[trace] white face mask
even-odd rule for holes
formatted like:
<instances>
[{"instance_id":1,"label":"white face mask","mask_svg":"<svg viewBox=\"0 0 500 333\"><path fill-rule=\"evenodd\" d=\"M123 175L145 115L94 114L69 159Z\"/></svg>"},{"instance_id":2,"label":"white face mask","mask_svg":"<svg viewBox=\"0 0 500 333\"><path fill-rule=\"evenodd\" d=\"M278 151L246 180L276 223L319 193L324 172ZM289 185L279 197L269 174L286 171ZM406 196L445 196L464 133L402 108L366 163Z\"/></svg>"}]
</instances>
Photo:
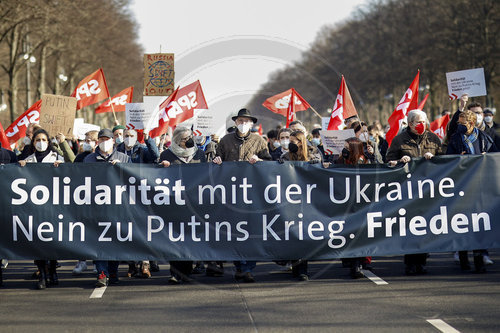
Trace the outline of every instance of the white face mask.
<instances>
[{"instance_id":1,"label":"white face mask","mask_svg":"<svg viewBox=\"0 0 500 333\"><path fill-rule=\"evenodd\" d=\"M275 141L274 140L273 145L275 148L279 148L281 146L279 141Z\"/></svg>"},{"instance_id":2,"label":"white face mask","mask_svg":"<svg viewBox=\"0 0 500 333\"><path fill-rule=\"evenodd\" d=\"M112 150L113 148L113 140L111 139L109 139L100 143L99 144L99 149L103 152L108 152Z\"/></svg>"},{"instance_id":3,"label":"white face mask","mask_svg":"<svg viewBox=\"0 0 500 333\"><path fill-rule=\"evenodd\" d=\"M491 116L485 116L484 119L485 122L488 123L492 123L493 121L493 117Z\"/></svg>"},{"instance_id":4,"label":"white face mask","mask_svg":"<svg viewBox=\"0 0 500 333\"><path fill-rule=\"evenodd\" d=\"M40 152L44 152L48 147L48 142L44 141L39 141L35 143L35 146L36 150Z\"/></svg>"},{"instance_id":5,"label":"white face mask","mask_svg":"<svg viewBox=\"0 0 500 333\"><path fill-rule=\"evenodd\" d=\"M26 145L30 145L31 143L31 139L28 137L24 137L23 139L23 143Z\"/></svg>"},{"instance_id":6,"label":"white face mask","mask_svg":"<svg viewBox=\"0 0 500 333\"><path fill-rule=\"evenodd\" d=\"M137 141L137 138L135 137L126 137L124 140L125 146L130 147L134 146Z\"/></svg>"},{"instance_id":7,"label":"white face mask","mask_svg":"<svg viewBox=\"0 0 500 333\"><path fill-rule=\"evenodd\" d=\"M284 139L280 141L281 145L284 149L288 149L290 141L288 139Z\"/></svg>"},{"instance_id":8,"label":"white face mask","mask_svg":"<svg viewBox=\"0 0 500 333\"><path fill-rule=\"evenodd\" d=\"M244 124L239 124L237 127L239 132L243 134L245 134L249 132L252 127L253 126L249 123L242 123Z\"/></svg>"},{"instance_id":9,"label":"white face mask","mask_svg":"<svg viewBox=\"0 0 500 333\"><path fill-rule=\"evenodd\" d=\"M365 131L365 133L361 133L360 137L358 138L363 142L367 142L368 140L368 135Z\"/></svg>"},{"instance_id":10,"label":"white face mask","mask_svg":"<svg viewBox=\"0 0 500 333\"><path fill-rule=\"evenodd\" d=\"M477 124L478 126L482 124L483 120L483 115L479 114L477 114L476 126Z\"/></svg>"},{"instance_id":11,"label":"white face mask","mask_svg":"<svg viewBox=\"0 0 500 333\"><path fill-rule=\"evenodd\" d=\"M93 141L89 142L91 143L84 142L82 146L83 151L87 152L92 151L95 147L95 142Z\"/></svg>"},{"instance_id":12,"label":"white face mask","mask_svg":"<svg viewBox=\"0 0 500 333\"><path fill-rule=\"evenodd\" d=\"M123 137L119 136L115 139L115 141L117 145L122 143L123 141L124 143Z\"/></svg>"}]
</instances>

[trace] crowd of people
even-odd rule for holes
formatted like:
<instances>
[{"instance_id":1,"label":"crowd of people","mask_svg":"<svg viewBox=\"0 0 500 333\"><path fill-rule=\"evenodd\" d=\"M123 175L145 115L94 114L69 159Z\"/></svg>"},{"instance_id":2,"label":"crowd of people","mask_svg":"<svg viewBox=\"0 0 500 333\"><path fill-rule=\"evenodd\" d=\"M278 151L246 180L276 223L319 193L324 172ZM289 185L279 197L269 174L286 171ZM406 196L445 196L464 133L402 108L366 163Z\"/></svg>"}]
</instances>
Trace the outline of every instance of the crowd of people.
<instances>
[{"instance_id":1,"label":"crowd of people","mask_svg":"<svg viewBox=\"0 0 500 333\"><path fill-rule=\"evenodd\" d=\"M326 155L321 141L320 126L314 126L310 134L302 122L295 120L286 128L278 127L269 131L266 135L259 135L256 126L257 120L248 109L241 109L232 119L235 125L227 129L227 134L220 139L216 136L194 136L191 129L179 126L174 131L171 138L164 134L159 144L144 132L144 144L139 143L137 131L118 125L111 129L104 128L99 131L89 131L81 141L67 139L61 132L53 137L37 124L30 124L22 141L24 147L16 153L0 147L0 164L17 163L22 167L29 163L51 163L56 167L61 163L142 163L157 164L162 167L192 163L210 163L221 164L227 161L239 161L252 164L264 161L273 161L280 163L287 161L302 161L314 164L319 163L324 169L336 164L352 165L386 163L391 166L410 162L414 158L431 159L438 155L449 154L481 154L498 151L500 144L500 126L493 121L494 110L488 109L483 110L479 103L467 104L467 96L462 96L458 109L452 116L447 129L446 137L442 139L429 130L429 121L425 112L414 109L407 113L406 127L402 128L389 147L385 137L385 130L379 122L368 125L355 116L345 120L345 127L354 130L355 136L346 140L340 155ZM182 261L169 261L171 276L167 282L175 284L191 281L192 274L201 273L211 276L222 276L224 272L224 263L220 261L204 262ZM37 289L41 289L58 284L57 260L35 260ZM94 266L97 277L96 288L119 283L118 271L119 261L94 260ZM426 274L427 253L404 255L405 272L408 275ZM128 262L128 277L151 277L151 273L160 270L157 261ZM307 257L276 262L289 267L293 277L303 281L309 280ZM349 268L352 278L362 278L362 269L372 270L371 257L342 259L343 265ZM252 273L256 265L256 261L234 261L236 271L235 279L247 282L256 282ZM479 273L485 272L485 265L493 264L486 249L476 249L473 253L475 271ZM455 254L462 270L471 270L466 250ZM86 259L79 258L72 274L80 274L87 269ZM0 268L0 286L2 277Z\"/></svg>"}]
</instances>

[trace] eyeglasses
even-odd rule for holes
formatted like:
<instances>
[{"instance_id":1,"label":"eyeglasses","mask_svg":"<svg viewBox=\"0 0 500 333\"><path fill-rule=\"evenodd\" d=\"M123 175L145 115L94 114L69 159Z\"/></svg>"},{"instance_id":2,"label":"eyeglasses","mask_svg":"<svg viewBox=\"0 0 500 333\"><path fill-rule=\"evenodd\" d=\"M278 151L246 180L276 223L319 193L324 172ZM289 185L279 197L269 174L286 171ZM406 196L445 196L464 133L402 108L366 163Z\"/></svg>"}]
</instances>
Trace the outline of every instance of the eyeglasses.
<instances>
[{"instance_id":1,"label":"eyeglasses","mask_svg":"<svg viewBox=\"0 0 500 333\"><path fill-rule=\"evenodd\" d=\"M184 142L188 141L188 140L193 138L193 136L189 136L185 138L183 138L179 141Z\"/></svg>"}]
</instances>

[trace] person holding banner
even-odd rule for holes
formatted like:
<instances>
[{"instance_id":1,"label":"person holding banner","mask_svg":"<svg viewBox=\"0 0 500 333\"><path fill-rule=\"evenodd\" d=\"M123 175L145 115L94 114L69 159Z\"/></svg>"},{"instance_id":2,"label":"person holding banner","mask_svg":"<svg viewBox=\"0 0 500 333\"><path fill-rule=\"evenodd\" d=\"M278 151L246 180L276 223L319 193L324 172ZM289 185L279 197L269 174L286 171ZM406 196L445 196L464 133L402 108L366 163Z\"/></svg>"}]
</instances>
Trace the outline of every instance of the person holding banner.
<instances>
[{"instance_id":1,"label":"person holding banner","mask_svg":"<svg viewBox=\"0 0 500 333\"><path fill-rule=\"evenodd\" d=\"M426 113L420 110L416 109L408 112L407 117L409 126L394 138L387 152L386 158L390 166L394 166L400 163L406 163L410 162L412 158L423 157L428 160L441 153L441 141L438 136L427 129L429 122ZM427 272L425 268L427 256L427 253L420 253L418 254L408 254L404 256L405 270L405 274L410 275L424 274Z\"/></svg>"},{"instance_id":2,"label":"person holding banner","mask_svg":"<svg viewBox=\"0 0 500 333\"><path fill-rule=\"evenodd\" d=\"M310 163L317 163L310 158L310 150L308 146L306 137L302 131L292 131L290 134L290 138L289 151L283 154L278 162L283 163L283 161L306 161ZM299 259L297 260L292 260L292 276L302 281L309 281L308 272L308 261L303 259Z\"/></svg>"},{"instance_id":3,"label":"person holding banner","mask_svg":"<svg viewBox=\"0 0 500 333\"><path fill-rule=\"evenodd\" d=\"M40 128L35 132L33 134L32 144L35 148L36 151L24 160L19 160L19 165L24 166L28 163L53 163L56 168L60 163L64 163L64 158L54 151L52 146L50 144L50 136L45 130ZM57 260L49 260L44 259L40 260L35 260L35 264L39 271L39 279L35 287L40 290L45 289L48 285L51 286L58 285L58 278L56 270L57 266Z\"/></svg>"},{"instance_id":4,"label":"person holding banner","mask_svg":"<svg viewBox=\"0 0 500 333\"><path fill-rule=\"evenodd\" d=\"M456 131L451 137L447 149L446 154L468 154L477 155L484 154L488 152L494 152L498 151L492 138L476 127L477 125L477 113L469 109L464 112L460 112L458 119L458 123ZM486 273L485 262L489 262L483 257L487 255L487 250L483 249L481 250L473 250L475 271L478 273ZM469 270L470 268L467 251L459 251L459 257L460 265L462 270Z\"/></svg>"},{"instance_id":5,"label":"person holding banner","mask_svg":"<svg viewBox=\"0 0 500 333\"><path fill-rule=\"evenodd\" d=\"M99 130L98 137L98 146L94 152L85 157L82 163L100 163L105 162L113 164L120 163L131 163L130 157L116 150L114 146L113 132L106 128ZM116 284L119 282L118 275L118 271L119 261L94 260L95 267L98 275L96 284L96 288L108 286L108 282L112 284Z\"/></svg>"},{"instance_id":6,"label":"person holding banner","mask_svg":"<svg viewBox=\"0 0 500 333\"><path fill-rule=\"evenodd\" d=\"M257 123L257 118L254 117L249 110L244 108L239 110L237 115L231 118L235 123L236 127L236 131L226 135L221 139L217 148L216 156L212 162L219 165L224 161L248 161L251 165L262 160L272 160L267 147L266 141L258 135L250 132L253 124ZM244 282L251 283L256 281L251 273L256 266L256 261L235 261L236 270L235 279L239 280L243 279Z\"/></svg>"},{"instance_id":7,"label":"person holding banner","mask_svg":"<svg viewBox=\"0 0 500 333\"><path fill-rule=\"evenodd\" d=\"M205 163L206 161L204 152L196 146L193 138L193 134L191 130L184 127L178 126L174 131L172 138L172 142L169 148L161 153L160 158L160 164L164 167L168 167L173 164L180 165L192 163ZM191 261L170 261L171 276L168 282L172 284L178 284L181 282L189 282L192 280L188 277L191 275L193 262Z\"/></svg>"},{"instance_id":8,"label":"person holding banner","mask_svg":"<svg viewBox=\"0 0 500 333\"><path fill-rule=\"evenodd\" d=\"M36 123L30 123L27 128L26 131L26 135L23 139L22 142L24 145L20 155L18 156L18 160L23 160L35 152L34 146L32 145L32 141L33 133L37 131L37 130L42 128Z\"/></svg>"}]
</instances>

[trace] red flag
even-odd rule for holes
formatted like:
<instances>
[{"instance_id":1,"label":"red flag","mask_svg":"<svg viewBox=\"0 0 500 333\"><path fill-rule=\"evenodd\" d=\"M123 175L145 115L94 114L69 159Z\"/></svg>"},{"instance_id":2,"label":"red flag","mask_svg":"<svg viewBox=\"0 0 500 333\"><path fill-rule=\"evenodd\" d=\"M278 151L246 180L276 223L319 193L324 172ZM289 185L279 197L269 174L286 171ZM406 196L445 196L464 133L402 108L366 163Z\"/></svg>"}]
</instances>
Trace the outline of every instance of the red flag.
<instances>
[{"instance_id":1,"label":"red flag","mask_svg":"<svg viewBox=\"0 0 500 333\"><path fill-rule=\"evenodd\" d=\"M133 98L133 85L123 90L114 96L109 100L103 103L96 108L95 111L96 114L100 113L111 112L113 111L113 107L115 112L121 112L125 111L125 103L131 103Z\"/></svg>"},{"instance_id":2,"label":"red flag","mask_svg":"<svg viewBox=\"0 0 500 333\"><path fill-rule=\"evenodd\" d=\"M0 122L0 142L2 147L9 150L12 150L10 146L9 141L4 131L2 124Z\"/></svg>"},{"instance_id":3,"label":"red flag","mask_svg":"<svg viewBox=\"0 0 500 333\"><path fill-rule=\"evenodd\" d=\"M5 130L5 134L7 137L10 144L17 142L22 137L26 136L26 132L27 128L30 123L39 123L40 115L41 104L41 100L38 100L27 110L20 116Z\"/></svg>"},{"instance_id":4,"label":"red flag","mask_svg":"<svg viewBox=\"0 0 500 333\"><path fill-rule=\"evenodd\" d=\"M110 97L104 74L101 68L99 69L82 80L75 89L71 96L77 98L77 110L89 105L96 103Z\"/></svg>"},{"instance_id":5,"label":"red flag","mask_svg":"<svg viewBox=\"0 0 500 333\"><path fill-rule=\"evenodd\" d=\"M289 101L288 105L287 112L286 118L287 116L286 127L287 128L289 128L289 124L293 121L295 120L295 103L290 103ZM292 88L292 92L291 94L290 101L295 100L295 89Z\"/></svg>"},{"instance_id":6,"label":"red flag","mask_svg":"<svg viewBox=\"0 0 500 333\"><path fill-rule=\"evenodd\" d=\"M445 137L446 133L446 128L448 123L450 119L449 114L446 114L446 115L433 121L430 125L430 130L437 135L442 139Z\"/></svg>"},{"instance_id":7,"label":"red flag","mask_svg":"<svg viewBox=\"0 0 500 333\"><path fill-rule=\"evenodd\" d=\"M261 137L263 134L263 130L261 122L259 125L258 132Z\"/></svg>"},{"instance_id":8,"label":"red flag","mask_svg":"<svg viewBox=\"0 0 500 333\"><path fill-rule=\"evenodd\" d=\"M417 108L418 102L419 74L419 70L416 76L410 86L405 93L390 117L389 117L388 121L390 128L386 135L386 139L390 147L390 145L394 137L396 136L400 129L402 121L403 121L409 111Z\"/></svg>"},{"instance_id":9,"label":"red flag","mask_svg":"<svg viewBox=\"0 0 500 333\"><path fill-rule=\"evenodd\" d=\"M344 124L344 120L350 117L358 115L348 89L343 75L342 74L341 83L334 106L331 115L327 130L337 130L341 129L341 125Z\"/></svg>"},{"instance_id":10,"label":"red flag","mask_svg":"<svg viewBox=\"0 0 500 333\"><path fill-rule=\"evenodd\" d=\"M295 101L294 110L296 112L307 110L310 106L305 99L300 96L295 90L296 89L292 88L288 90L276 95L266 99L262 105L273 112L280 114L286 117L288 110L290 102L292 91L293 89L295 95L294 100Z\"/></svg>"},{"instance_id":11,"label":"red flag","mask_svg":"<svg viewBox=\"0 0 500 333\"><path fill-rule=\"evenodd\" d=\"M174 128L178 124L194 116L194 109L208 109L207 105L200 82L199 80L182 88L178 88L159 106L159 125L157 128L150 130L150 136L155 137L165 133L168 127Z\"/></svg>"},{"instance_id":12,"label":"red flag","mask_svg":"<svg viewBox=\"0 0 500 333\"><path fill-rule=\"evenodd\" d=\"M423 100L420 103L417 108L417 109L422 110L423 110L423 108L428 98L429 94L430 93L427 93Z\"/></svg>"}]
</instances>

